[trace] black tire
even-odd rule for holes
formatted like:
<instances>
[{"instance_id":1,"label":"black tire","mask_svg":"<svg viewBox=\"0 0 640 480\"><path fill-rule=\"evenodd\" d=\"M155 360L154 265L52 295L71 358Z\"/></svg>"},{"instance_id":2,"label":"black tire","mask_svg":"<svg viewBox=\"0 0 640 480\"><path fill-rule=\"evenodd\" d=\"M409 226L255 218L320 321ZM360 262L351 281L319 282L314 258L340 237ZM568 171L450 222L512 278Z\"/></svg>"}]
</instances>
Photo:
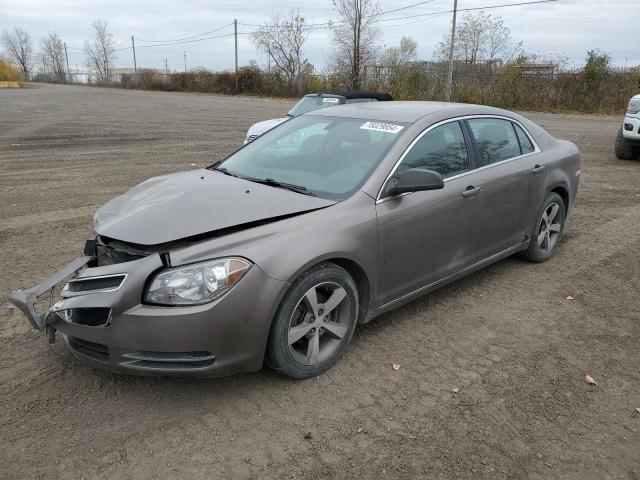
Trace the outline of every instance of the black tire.
<instances>
[{"instance_id":1,"label":"black tire","mask_svg":"<svg viewBox=\"0 0 640 480\"><path fill-rule=\"evenodd\" d=\"M547 196L536 217L536 221L531 233L531 239L528 249L520 253L521 257L529 261L537 263L541 263L546 261L552 257L563 233L566 216L566 208L563 200L557 193L551 192ZM548 218L554 209L553 205L557 205L558 209L555 215L551 220L551 225L559 225L559 229L555 232L556 226L552 229L548 228L550 224L546 224L545 217ZM544 236L542 243L538 240Z\"/></svg>"},{"instance_id":2,"label":"black tire","mask_svg":"<svg viewBox=\"0 0 640 480\"><path fill-rule=\"evenodd\" d=\"M633 160L638 158L638 153L635 149L633 144L628 140L624 136L622 127L620 127L616 138L615 149L615 153L618 159L625 160Z\"/></svg>"},{"instance_id":3,"label":"black tire","mask_svg":"<svg viewBox=\"0 0 640 480\"><path fill-rule=\"evenodd\" d=\"M296 379L303 379L319 375L329 369L344 353L352 337L357 321L358 307L358 296L356 284L347 271L332 263L324 263L311 268L295 281L282 300L273 322L269 336L266 354L266 363L277 372ZM294 329L305 328L309 325L319 325L317 329L313 328L296 342L290 345L289 340ZM322 308L330 303L329 298L337 291L340 296L345 295L340 302L328 315L324 316ZM307 296L312 290L318 301L316 315L311 314ZM312 342L317 340L319 354L315 358L317 363L304 364L311 356ZM341 339L334 332L338 326ZM306 359L302 358L306 350ZM318 324L321 320L325 324Z\"/></svg>"}]
</instances>

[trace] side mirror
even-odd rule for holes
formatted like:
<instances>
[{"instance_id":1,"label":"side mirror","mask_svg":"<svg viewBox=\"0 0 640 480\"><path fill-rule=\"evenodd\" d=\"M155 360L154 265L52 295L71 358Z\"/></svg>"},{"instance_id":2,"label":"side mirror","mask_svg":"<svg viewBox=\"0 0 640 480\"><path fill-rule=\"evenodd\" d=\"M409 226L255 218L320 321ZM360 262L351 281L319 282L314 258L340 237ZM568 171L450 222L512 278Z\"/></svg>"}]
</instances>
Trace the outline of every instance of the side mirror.
<instances>
[{"instance_id":1,"label":"side mirror","mask_svg":"<svg viewBox=\"0 0 640 480\"><path fill-rule=\"evenodd\" d=\"M395 196L403 193L421 191L434 190L444 188L444 182L442 176L438 172L431 170L419 168L413 168L405 171L401 174L390 179L385 189L385 196Z\"/></svg>"}]
</instances>

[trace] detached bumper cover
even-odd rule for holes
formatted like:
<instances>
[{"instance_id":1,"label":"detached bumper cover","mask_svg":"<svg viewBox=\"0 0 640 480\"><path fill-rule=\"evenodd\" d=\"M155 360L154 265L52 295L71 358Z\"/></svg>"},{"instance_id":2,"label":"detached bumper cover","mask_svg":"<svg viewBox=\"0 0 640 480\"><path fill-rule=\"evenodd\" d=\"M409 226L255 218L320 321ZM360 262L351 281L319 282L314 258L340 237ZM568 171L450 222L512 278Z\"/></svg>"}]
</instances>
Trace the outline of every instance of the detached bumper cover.
<instances>
[{"instance_id":1,"label":"detached bumper cover","mask_svg":"<svg viewBox=\"0 0 640 480\"><path fill-rule=\"evenodd\" d=\"M10 303L23 312L32 325L37 330L44 330L46 323L46 313L40 313L36 311L35 305L37 298L73 274L88 263L93 258L89 256L84 256L73 261L59 271L55 273L38 285L32 288L25 290L18 290L12 293L10 297Z\"/></svg>"},{"instance_id":2,"label":"detached bumper cover","mask_svg":"<svg viewBox=\"0 0 640 480\"><path fill-rule=\"evenodd\" d=\"M34 288L12 293L11 302L24 313L35 328L41 330L48 327L60 332L76 358L95 367L121 373L144 375L168 375L221 376L235 373L259 370L262 366L268 333L278 304L288 287L287 283L270 278L255 264L225 296L209 304L183 307L166 307L142 304L142 299L146 282L151 274L164 267L160 255L153 254L135 261L93 268L85 267L93 257L78 258ZM74 282L97 277L122 275L126 278L117 289L83 292L63 292L63 298L55 303L47 313L38 313L34 306L35 298L75 273ZM77 323L74 318L86 318L86 312L107 311L109 315L107 322L89 322ZM85 315L73 315L82 310Z\"/></svg>"}]
</instances>

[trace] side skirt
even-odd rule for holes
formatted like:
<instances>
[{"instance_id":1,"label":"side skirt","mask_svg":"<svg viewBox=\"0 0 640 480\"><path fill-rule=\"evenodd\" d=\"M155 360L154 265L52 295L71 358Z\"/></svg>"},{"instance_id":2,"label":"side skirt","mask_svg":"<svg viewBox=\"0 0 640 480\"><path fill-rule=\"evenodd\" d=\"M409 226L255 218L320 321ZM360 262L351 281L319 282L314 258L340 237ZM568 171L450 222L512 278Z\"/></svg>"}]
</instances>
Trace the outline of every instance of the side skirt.
<instances>
[{"instance_id":1,"label":"side skirt","mask_svg":"<svg viewBox=\"0 0 640 480\"><path fill-rule=\"evenodd\" d=\"M419 288L416 290L380 306L376 309L369 312L363 322L364 324L376 317L410 302L415 299L448 284L453 282L474 272L482 269L496 262L528 248L529 239L505 250L480 261L441 279Z\"/></svg>"}]
</instances>

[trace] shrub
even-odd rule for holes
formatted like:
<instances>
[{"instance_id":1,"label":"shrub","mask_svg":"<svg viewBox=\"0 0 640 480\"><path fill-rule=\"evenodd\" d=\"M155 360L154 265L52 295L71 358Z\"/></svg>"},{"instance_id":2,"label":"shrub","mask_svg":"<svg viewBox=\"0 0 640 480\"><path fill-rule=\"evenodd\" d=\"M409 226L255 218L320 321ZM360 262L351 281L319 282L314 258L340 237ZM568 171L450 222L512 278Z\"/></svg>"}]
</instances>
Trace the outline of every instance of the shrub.
<instances>
[{"instance_id":1,"label":"shrub","mask_svg":"<svg viewBox=\"0 0 640 480\"><path fill-rule=\"evenodd\" d=\"M22 77L20 70L12 64L10 60L0 57L0 81L20 81Z\"/></svg>"}]
</instances>

